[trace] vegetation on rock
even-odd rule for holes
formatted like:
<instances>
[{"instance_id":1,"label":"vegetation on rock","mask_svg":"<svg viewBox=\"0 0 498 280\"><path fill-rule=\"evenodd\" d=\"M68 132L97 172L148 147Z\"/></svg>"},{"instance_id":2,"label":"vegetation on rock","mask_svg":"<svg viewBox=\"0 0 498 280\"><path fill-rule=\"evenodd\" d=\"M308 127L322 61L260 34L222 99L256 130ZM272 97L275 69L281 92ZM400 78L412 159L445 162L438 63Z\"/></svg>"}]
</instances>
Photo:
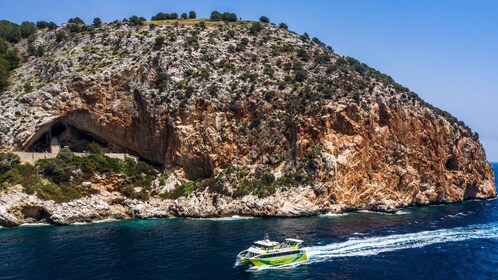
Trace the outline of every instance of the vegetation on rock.
<instances>
[{"instance_id":1,"label":"vegetation on rock","mask_svg":"<svg viewBox=\"0 0 498 280\"><path fill-rule=\"evenodd\" d=\"M58 202L65 202L88 195L96 191L82 185L83 182L101 180L98 178L115 178L114 190L120 192L128 198L146 199L151 189L152 181L158 174L157 170L143 161L123 160L115 159L105 156L97 145L93 145L91 154L87 156L76 156L67 148L63 148L55 159L45 159L37 161L35 165L27 164L21 164L18 156L11 153L0 153L0 176L1 188L6 189L15 184L21 184L28 194L35 194L44 199L49 199ZM141 188L140 192L133 191L135 187Z\"/></svg>"}]
</instances>

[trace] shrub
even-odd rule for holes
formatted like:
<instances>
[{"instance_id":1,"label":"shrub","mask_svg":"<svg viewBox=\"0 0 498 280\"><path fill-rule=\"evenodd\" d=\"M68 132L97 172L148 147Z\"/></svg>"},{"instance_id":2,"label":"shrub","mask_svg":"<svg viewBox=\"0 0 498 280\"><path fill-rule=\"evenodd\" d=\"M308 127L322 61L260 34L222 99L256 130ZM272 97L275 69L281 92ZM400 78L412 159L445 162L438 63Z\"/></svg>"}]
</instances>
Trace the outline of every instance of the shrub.
<instances>
[{"instance_id":1,"label":"shrub","mask_svg":"<svg viewBox=\"0 0 498 280\"><path fill-rule=\"evenodd\" d=\"M90 153L98 155L103 155L104 153L101 147L98 143L94 142L93 142L89 144L89 149Z\"/></svg>"},{"instance_id":2,"label":"shrub","mask_svg":"<svg viewBox=\"0 0 498 280\"><path fill-rule=\"evenodd\" d=\"M82 29L80 25L78 24L70 23L72 24L68 24L68 28L71 33L77 33L81 31L82 31Z\"/></svg>"},{"instance_id":3,"label":"shrub","mask_svg":"<svg viewBox=\"0 0 498 280\"><path fill-rule=\"evenodd\" d=\"M66 33L62 31L60 31L56 33L56 42L60 42L64 40L66 37Z\"/></svg>"},{"instance_id":4,"label":"shrub","mask_svg":"<svg viewBox=\"0 0 498 280\"><path fill-rule=\"evenodd\" d=\"M9 65L8 61L0 57L0 91L4 90L8 85L9 69Z\"/></svg>"},{"instance_id":5,"label":"shrub","mask_svg":"<svg viewBox=\"0 0 498 280\"><path fill-rule=\"evenodd\" d=\"M131 26L142 26L146 19L142 17L138 17L134 15L128 19L128 24Z\"/></svg>"},{"instance_id":6,"label":"shrub","mask_svg":"<svg viewBox=\"0 0 498 280\"><path fill-rule=\"evenodd\" d=\"M235 50L240 51L241 51L245 50L249 43L249 41L246 37L242 38L240 42L235 49Z\"/></svg>"},{"instance_id":7,"label":"shrub","mask_svg":"<svg viewBox=\"0 0 498 280\"><path fill-rule=\"evenodd\" d=\"M20 41L22 37L21 32L21 31L18 25L13 23L6 20L0 20L0 38L12 43L16 43Z\"/></svg>"},{"instance_id":8,"label":"shrub","mask_svg":"<svg viewBox=\"0 0 498 280\"><path fill-rule=\"evenodd\" d=\"M308 76L307 72L303 69L296 71L294 78L297 82L304 82L308 77Z\"/></svg>"},{"instance_id":9,"label":"shrub","mask_svg":"<svg viewBox=\"0 0 498 280\"><path fill-rule=\"evenodd\" d=\"M222 17L224 21L229 22L236 22L237 20L237 15L234 13L224 12L226 13L223 13Z\"/></svg>"},{"instance_id":10,"label":"shrub","mask_svg":"<svg viewBox=\"0 0 498 280\"><path fill-rule=\"evenodd\" d=\"M260 22L253 22L250 28L250 33L254 35L255 34L262 30L263 28Z\"/></svg>"},{"instance_id":11,"label":"shrub","mask_svg":"<svg viewBox=\"0 0 498 280\"><path fill-rule=\"evenodd\" d=\"M81 18L77 17L73 18L70 18L68 21L68 23L71 23L84 25L85 23Z\"/></svg>"},{"instance_id":12,"label":"shrub","mask_svg":"<svg viewBox=\"0 0 498 280\"><path fill-rule=\"evenodd\" d=\"M47 28L50 30L54 30L58 27L57 24L52 21L50 21Z\"/></svg>"},{"instance_id":13,"label":"shrub","mask_svg":"<svg viewBox=\"0 0 498 280\"><path fill-rule=\"evenodd\" d=\"M299 48L297 51L297 56L304 61L308 61L309 59L309 55L307 51L303 48Z\"/></svg>"},{"instance_id":14,"label":"shrub","mask_svg":"<svg viewBox=\"0 0 498 280\"><path fill-rule=\"evenodd\" d=\"M94 18L92 25L96 28L100 27L102 25L102 21L101 19L97 17L98 18Z\"/></svg>"},{"instance_id":15,"label":"shrub","mask_svg":"<svg viewBox=\"0 0 498 280\"><path fill-rule=\"evenodd\" d=\"M261 178L261 183L265 185L269 185L273 183L275 180L274 174L272 173L264 173Z\"/></svg>"},{"instance_id":16,"label":"shrub","mask_svg":"<svg viewBox=\"0 0 498 280\"><path fill-rule=\"evenodd\" d=\"M323 47L326 45L317 38L318 37L313 37L312 39L312 43L313 42L322 46Z\"/></svg>"},{"instance_id":17,"label":"shrub","mask_svg":"<svg viewBox=\"0 0 498 280\"><path fill-rule=\"evenodd\" d=\"M196 17L196 12L194 11L190 11L189 14L189 19L195 19Z\"/></svg>"},{"instance_id":18,"label":"shrub","mask_svg":"<svg viewBox=\"0 0 498 280\"><path fill-rule=\"evenodd\" d=\"M269 23L270 22L269 18L265 16L261 16L259 19L259 21L265 23Z\"/></svg>"},{"instance_id":19,"label":"shrub","mask_svg":"<svg viewBox=\"0 0 498 280\"><path fill-rule=\"evenodd\" d=\"M33 90L33 86L28 82L26 82L23 87L24 91L24 92L28 93L32 91Z\"/></svg>"},{"instance_id":20,"label":"shrub","mask_svg":"<svg viewBox=\"0 0 498 280\"><path fill-rule=\"evenodd\" d=\"M307 151L305 155L306 161L306 168L310 171L315 172L319 168L317 160L322 153L322 149L319 147L313 147Z\"/></svg>"},{"instance_id":21,"label":"shrub","mask_svg":"<svg viewBox=\"0 0 498 280\"><path fill-rule=\"evenodd\" d=\"M151 20L154 21L167 20L171 20L178 19L178 14L176 13L165 13L159 12L159 13L152 17Z\"/></svg>"},{"instance_id":22,"label":"shrub","mask_svg":"<svg viewBox=\"0 0 498 280\"><path fill-rule=\"evenodd\" d=\"M355 91L353 94L353 99L358 105L360 101L360 95L358 91Z\"/></svg>"},{"instance_id":23,"label":"shrub","mask_svg":"<svg viewBox=\"0 0 498 280\"><path fill-rule=\"evenodd\" d=\"M164 43L166 39L164 36L159 36L155 38L154 50L155 49L160 49Z\"/></svg>"},{"instance_id":24,"label":"shrub","mask_svg":"<svg viewBox=\"0 0 498 280\"><path fill-rule=\"evenodd\" d=\"M40 47L39 45L36 49L35 55L38 57L44 56L43 55L45 51L44 47L40 45Z\"/></svg>"},{"instance_id":25,"label":"shrub","mask_svg":"<svg viewBox=\"0 0 498 280\"><path fill-rule=\"evenodd\" d=\"M20 29L21 35L23 38L27 38L28 37L36 32L36 26L33 22L29 22L25 21L20 25Z\"/></svg>"},{"instance_id":26,"label":"shrub","mask_svg":"<svg viewBox=\"0 0 498 280\"><path fill-rule=\"evenodd\" d=\"M162 90L166 87L168 79L168 75L166 73L162 72L158 72L156 78L156 86L161 90Z\"/></svg>"},{"instance_id":27,"label":"shrub","mask_svg":"<svg viewBox=\"0 0 498 280\"><path fill-rule=\"evenodd\" d=\"M278 85L278 89L280 90L284 90L286 87L286 82L281 80L282 81L279 81Z\"/></svg>"},{"instance_id":28,"label":"shrub","mask_svg":"<svg viewBox=\"0 0 498 280\"><path fill-rule=\"evenodd\" d=\"M69 148L65 147L61 149L57 155L56 158L59 159L66 161L71 161L75 156L74 154Z\"/></svg>"},{"instance_id":29,"label":"shrub","mask_svg":"<svg viewBox=\"0 0 498 280\"><path fill-rule=\"evenodd\" d=\"M36 26L37 28L41 29L48 28L49 24L48 22L44 21L37 21Z\"/></svg>"},{"instance_id":30,"label":"shrub","mask_svg":"<svg viewBox=\"0 0 498 280\"><path fill-rule=\"evenodd\" d=\"M36 47L33 44L29 43L28 42L27 51L29 55L35 55L36 51Z\"/></svg>"},{"instance_id":31,"label":"shrub","mask_svg":"<svg viewBox=\"0 0 498 280\"><path fill-rule=\"evenodd\" d=\"M167 192L162 194L161 197L164 199L176 199L183 196L188 196L197 190L201 186L200 181L188 181L181 184L177 184L172 192Z\"/></svg>"},{"instance_id":32,"label":"shrub","mask_svg":"<svg viewBox=\"0 0 498 280\"><path fill-rule=\"evenodd\" d=\"M249 127L251 129L256 129L260 127L261 123L261 119L257 118L256 118L254 119L253 119Z\"/></svg>"},{"instance_id":33,"label":"shrub","mask_svg":"<svg viewBox=\"0 0 498 280\"><path fill-rule=\"evenodd\" d=\"M0 173L4 173L14 168L14 166L20 163L20 159L18 155L11 153L0 153Z\"/></svg>"},{"instance_id":34,"label":"shrub","mask_svg":"<svg viewBox=\"0 0 498 280\"><path fill-rule=\"evenodd\" d=\"M279 28L281 28L287 30L288 30L288 28L287 24L286 24L282 22L279 24Z\"/></svg>"},{"instance_id":35,"label":"shrub","mask_svg":"<svg viewBox=\"0 0 498 280\"><path fill-rule=\"evenodd\" d=\"M324 64L330 62L330 57L327 53L324 53L316 55L314 59L317 64Z\"/></svg>"},{"instance_id":36,"label":"shrub","mask_svg":"<svg viewBox=\"0 0 498 280\"><path fill-rule=\"evenodd\" d=\"M222 21L223 19L222 14L217 11L213 11L210 16L210 20L213 21Z\"/></svg>"},{"instance_id":37,"label":"shrub","mask_svg":"<svg viewBox=\"0 0 498 280\"><path fill-rule=\"evenodd\" d=\"M224 12L226 13L221 14L221 13L217 11L213 11L211 14L210 19L212 21L220 21L233 22L237 21L237 15L234 13Z\"/></svg>"}]
</instances>

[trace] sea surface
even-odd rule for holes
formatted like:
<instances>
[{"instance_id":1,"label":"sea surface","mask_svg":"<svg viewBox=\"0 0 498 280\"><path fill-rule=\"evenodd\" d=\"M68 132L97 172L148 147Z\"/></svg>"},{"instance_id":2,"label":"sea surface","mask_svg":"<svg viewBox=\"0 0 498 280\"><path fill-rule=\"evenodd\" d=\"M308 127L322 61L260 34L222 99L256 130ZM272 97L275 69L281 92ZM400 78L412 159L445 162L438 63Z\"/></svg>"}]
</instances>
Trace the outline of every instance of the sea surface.
<instances>
[{"instance_id":1,"label":"sea surface","mask_svg":"<svg viewBox=\"0 0 498 280\"><path fill-rule=\"evenodd\" d=\"M0 279L453 279L498 279L498 199L483 201L469 201L457 204L421 207L403 209L396 214L385 214L362 212L306 218L232 218L203 220L185 219L118 221L94 224L62 226L27 226L14 229L0 229ZM310 261L302 264L278 269L268 269L250 272L233 267L236 255L253 241L262 238L267 232L273 240L298 236L305 240ZM496 173L498 164L493 164Z\"/></svg>"}]
</instances>

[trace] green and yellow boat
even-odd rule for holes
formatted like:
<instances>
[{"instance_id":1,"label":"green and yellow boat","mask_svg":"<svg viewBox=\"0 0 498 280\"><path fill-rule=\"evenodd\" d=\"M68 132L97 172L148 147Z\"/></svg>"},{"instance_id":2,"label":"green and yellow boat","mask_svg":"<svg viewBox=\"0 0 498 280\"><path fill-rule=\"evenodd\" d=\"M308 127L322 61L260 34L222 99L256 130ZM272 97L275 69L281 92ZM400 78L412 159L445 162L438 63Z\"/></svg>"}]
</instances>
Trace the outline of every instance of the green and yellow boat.
<instances>
[{"instance_id":1,"label":"green and yellow boat","mask_svg":"<svg viewBox=\"0 0 498 280\"><path fill-rule=\"evenodd\" d=\"M236 266L263 267L275 267L305 261L308 259L306 253L302 245L303 241L298 239L290 238L285 239L285 242L278 242L270 241L266 235L265 239L257 241L249 248L239 253L237 256Z\"/></svg>"}]
</instances>

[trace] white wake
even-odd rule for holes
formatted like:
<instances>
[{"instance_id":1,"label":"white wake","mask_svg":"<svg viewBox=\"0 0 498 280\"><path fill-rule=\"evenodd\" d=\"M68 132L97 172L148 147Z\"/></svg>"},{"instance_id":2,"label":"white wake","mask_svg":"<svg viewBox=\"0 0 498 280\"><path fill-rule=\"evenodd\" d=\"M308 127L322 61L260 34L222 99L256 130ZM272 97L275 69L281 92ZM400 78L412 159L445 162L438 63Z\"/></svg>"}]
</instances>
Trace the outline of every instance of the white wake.
<instances>
[{"instance_id":1,"label":"white wake","mask_svg":"<svg viewBox=\"0 0 498 280\"><path fill-rule=\"evenodd\" d=\"M397 234L379 237L356 238L352 238L347 241L320 246L305 247L310 261L316 261L326 259L342 257L376 255L380 253L393 251L412 248L417 248L439 243L454 242L472 239L481 239L498 238L498 228L497 224L493 223L446 229L434 230L415 233Z\"/></svg>"}]
</instances>

